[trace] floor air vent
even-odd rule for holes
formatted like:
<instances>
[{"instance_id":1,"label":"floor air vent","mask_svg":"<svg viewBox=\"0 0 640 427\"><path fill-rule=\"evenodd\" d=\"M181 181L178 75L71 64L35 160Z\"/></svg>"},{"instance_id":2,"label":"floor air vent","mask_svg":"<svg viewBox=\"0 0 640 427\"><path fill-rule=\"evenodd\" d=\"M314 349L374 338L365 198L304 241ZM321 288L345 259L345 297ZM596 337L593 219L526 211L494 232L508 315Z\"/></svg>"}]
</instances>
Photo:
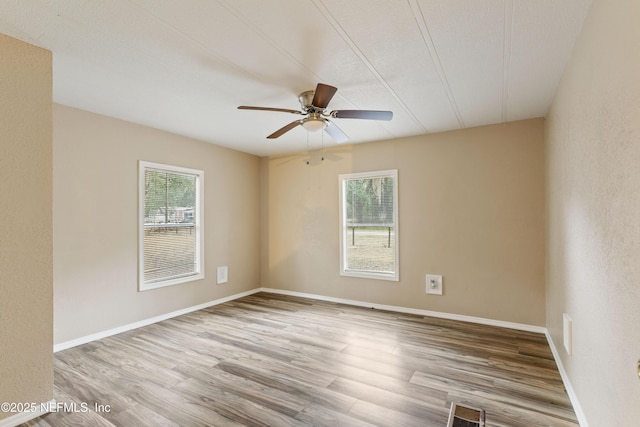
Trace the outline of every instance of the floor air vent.
<instances>
[{"instance_id":1,"label":"floor air vent","mask_svg":"<svg viewBox=\"0 0 640 427\"><path fill-rule=\"evenodd\" d=\"M463 406L452 402L447 427L485 427L485 414L484 410Z\"/></svg>"}]
</instances>

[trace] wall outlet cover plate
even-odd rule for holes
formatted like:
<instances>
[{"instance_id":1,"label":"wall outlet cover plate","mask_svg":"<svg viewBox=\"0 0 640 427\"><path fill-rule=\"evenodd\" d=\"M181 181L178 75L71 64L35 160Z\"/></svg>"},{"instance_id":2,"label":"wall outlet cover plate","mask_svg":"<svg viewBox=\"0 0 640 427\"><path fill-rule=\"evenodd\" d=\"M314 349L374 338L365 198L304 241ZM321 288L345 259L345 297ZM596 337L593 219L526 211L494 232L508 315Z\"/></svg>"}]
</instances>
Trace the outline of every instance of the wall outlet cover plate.
<instances>
[{"instance_id":1,"label":"wall outlet cover plate","mask_svg":"<svg viewBox=\"0 0 640 427\"><path fill-rule=\"evenodd\" d=\"M429 294L439 295L443 295L443 282L442 275L426 275L426 293Z\"/></svg>"},{"instance_id":2,"label":"wall outlet cover plate","mask_svg":"<svg viewBox=\"0 0 640 427\"><path fill-rule=\"evenodd\" d=\"M227 283L228 279L228 267L226 266L219 266L221 267L217 267L217 284L220 284Z\"/></svg>"},{"instance_id":3,"label":"wall outlet cover plate","mask_svg":"<svg viewBox=\"0 0 640 427\"><path fill-rule=\"evenodd\" d=\"M566 351L568 355L573 355L572 340L573 340L572 333L572 321L571 317L567 314L563 312L563 344Z\"/></svg>"}]
</instances>

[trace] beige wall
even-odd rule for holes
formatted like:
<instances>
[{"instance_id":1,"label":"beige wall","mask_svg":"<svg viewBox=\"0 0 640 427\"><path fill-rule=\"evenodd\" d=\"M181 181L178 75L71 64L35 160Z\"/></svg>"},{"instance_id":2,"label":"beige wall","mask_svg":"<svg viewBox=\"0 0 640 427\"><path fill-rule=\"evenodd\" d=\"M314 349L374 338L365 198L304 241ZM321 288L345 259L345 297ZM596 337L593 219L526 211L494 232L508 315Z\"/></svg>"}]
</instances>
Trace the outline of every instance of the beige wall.
<instances>
[{"instance_id":1,"label":"beige wall","mask_svg":"<svg viewBox=\"0 0 640 427\"><path fill-rule=\"evenodd\" d=\"M325 162L319 162L320 152L312 152L311 165L305 164L306 154L263 159L263 267L262 286L340 298L472 316L511 322L542 326L545 320L544 278L544 158L543 119L537 119L487 127L366 144L338 147L325 153ZM379 170L398 169L399 194L400 282L394 282L343 277L339 275L338 174ZM427 273L444 275L444 296L425 295L425 277Z\"/></svg>"},{"instance_id":2,"label":"beige wall","mask_svg":"<svg viewBox=\"0 0 640 427\"><path fill-rule=\"evenodd\" d=\"M2 215L0 222L0 402L45 402L51 399L53 394L52 332L52 214L51 210L52 192L52 124L51 120L52 58L49 52L0 34L0 211ZM0 420L14 414L0 412Z\"/></svg>"},{"instance_id":3,"label":"beige wall","mask_svg":"<svg viewBox=\"0 0 640 427\"><path fill-rule=\"evenodd\" d=\"M640 3L636 1L612 0L595 0L555 98L546 122L548 199L547 257L548 261L547 325L590 426L611 426L636 425L640 419L640 381L636 369L640 353L640 51ZM573 319L574 353L571 357L563 350L562 313L567 313Z\"/></svg>"},{"instance_id":4,"label":"beige wall","mask_svg":"<svg viewBox=\"0 0 640 427\"><path fill-rule=\"evenodd\" d=\"M55 104L53 109L54 127L54 202L54 290L55 342L60 343L260 287L259 158L213 145L126 122ZM184 284L142 292L137 292L138 225L137 221L138 185L138 159L204 170L205 206L205 279ZM216 286L216 266L229 266L229 283Z\"/></svg>"}]
</instances>

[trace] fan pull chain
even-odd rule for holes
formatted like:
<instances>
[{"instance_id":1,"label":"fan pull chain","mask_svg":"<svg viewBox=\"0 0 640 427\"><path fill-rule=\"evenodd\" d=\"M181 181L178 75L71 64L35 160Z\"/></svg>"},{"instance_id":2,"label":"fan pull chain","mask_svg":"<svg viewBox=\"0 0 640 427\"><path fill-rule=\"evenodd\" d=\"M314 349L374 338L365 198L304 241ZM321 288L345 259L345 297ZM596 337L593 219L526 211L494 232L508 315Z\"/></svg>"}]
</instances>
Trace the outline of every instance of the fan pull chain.
<instances>
[{"instance_id":1,"label":"fan pull chain","mask_svg":"<svg viewBox=\"0 0 640 427\"><path fill-rule=\"evenodd\" d=\"M321 161L324 161L324 133L322 133L321 136ZM309 136L310 132L307 132L306 141L307 147L307 151L309 154L309 159L311 158L311 153L310 149ZM308 160L306 162L307 165L310 165L310 160Z\"/></svg>"}]
</instances>

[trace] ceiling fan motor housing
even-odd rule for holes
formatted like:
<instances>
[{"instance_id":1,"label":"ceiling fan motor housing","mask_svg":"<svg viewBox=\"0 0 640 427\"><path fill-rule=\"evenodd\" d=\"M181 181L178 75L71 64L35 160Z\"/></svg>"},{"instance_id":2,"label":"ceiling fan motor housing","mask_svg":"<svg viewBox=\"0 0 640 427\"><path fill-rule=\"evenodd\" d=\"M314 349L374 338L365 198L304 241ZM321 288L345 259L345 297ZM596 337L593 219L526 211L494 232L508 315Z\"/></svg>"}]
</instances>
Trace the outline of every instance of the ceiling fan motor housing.
<instances>
[{"instance_id":1,"label":"ceiling fan motor housing","mask_svg":"<svg viewBox=\"0 0 640 427\"><path fill-rule=\"evenodd\" d=\"M313 98L314 98L315 90L308 90L310 91L306 91L299 94L298 99L300 103L301 107L303 111L310 112L309 110L315 110L315 109L312 104Z\"/></svg>"}]
</instances>

